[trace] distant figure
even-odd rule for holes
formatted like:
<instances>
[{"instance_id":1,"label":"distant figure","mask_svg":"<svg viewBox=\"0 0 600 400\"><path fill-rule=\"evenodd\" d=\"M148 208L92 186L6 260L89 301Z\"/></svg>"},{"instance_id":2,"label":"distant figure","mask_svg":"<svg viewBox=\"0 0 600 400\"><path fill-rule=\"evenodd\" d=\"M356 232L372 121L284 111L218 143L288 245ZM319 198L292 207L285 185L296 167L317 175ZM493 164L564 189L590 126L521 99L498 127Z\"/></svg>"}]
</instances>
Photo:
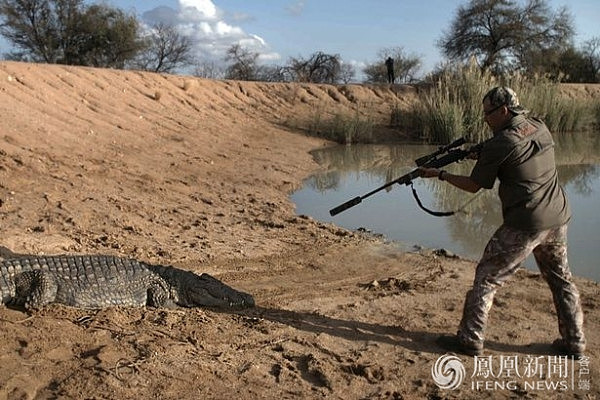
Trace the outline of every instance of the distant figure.
<instances>
[{"instance_id":1,"label":"distant figure","mask_svg":"<svg viewBox=\"0 0 600 400\"><path fill-rule=\"evenodd\" d=\"M395 80L394 73L394 60L390 57L389 57L385 60L385 64L387 68L387 75L388 83L393 84Z\"/></svg>"}]
</instances>

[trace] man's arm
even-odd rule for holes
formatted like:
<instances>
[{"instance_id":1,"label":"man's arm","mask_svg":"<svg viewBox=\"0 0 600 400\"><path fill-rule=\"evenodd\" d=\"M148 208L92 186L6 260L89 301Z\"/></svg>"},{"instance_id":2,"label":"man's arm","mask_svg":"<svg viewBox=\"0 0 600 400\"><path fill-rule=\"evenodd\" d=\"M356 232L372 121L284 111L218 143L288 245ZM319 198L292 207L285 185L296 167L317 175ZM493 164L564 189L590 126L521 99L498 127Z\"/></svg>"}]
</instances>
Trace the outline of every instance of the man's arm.
<instances>
[{"instance_id":1,"label":"man's arm","mask_svg":"<svg viewBox=\"0 0 600 400\"><path fill-rule=\"evenodd\" d=\"M469 176L459 175L455 175L439 169L435 168L419 168L419 172L421 177L426 178L436 177L441 180L446 181L452 185L462 190L472 193L478 192L481 188L481 186L472 180Z\"/></svg>"}]
</instances>

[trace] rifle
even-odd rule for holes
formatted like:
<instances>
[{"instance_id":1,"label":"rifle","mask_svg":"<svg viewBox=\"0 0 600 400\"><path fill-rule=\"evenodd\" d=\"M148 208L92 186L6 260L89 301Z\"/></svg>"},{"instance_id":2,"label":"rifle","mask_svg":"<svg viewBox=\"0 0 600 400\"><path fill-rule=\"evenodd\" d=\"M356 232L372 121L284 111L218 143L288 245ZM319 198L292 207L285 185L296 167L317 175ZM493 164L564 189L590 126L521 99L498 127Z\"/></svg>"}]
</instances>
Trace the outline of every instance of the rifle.
<instances>
[{"instance_id":1,"label":"rifle","mask_svg":"<svg viewBox=\"0 0 600 400\"><path fill-rule=\"evenodd\" d=\"M467 149L455 149L466 143L466 139L462 137L447 145L440 147L434 152L428 155L418 158L415 162L418 167L435 168L439 168L463 160L471 154L480 152L482 144L478 144ZM356 197L334 208L329 211L330 215L334 216L356 205L360 204L363 200L384 189L396 184L412 185L413 179L420 177L418 168L406 174L377 188L370 192L364 195ZM430 211L423 206L413 187L413 193L417 202L421 208L430 213L437 216L445 216L454 214L454 212L444 213Z\"/></svg>"}]
</instances>

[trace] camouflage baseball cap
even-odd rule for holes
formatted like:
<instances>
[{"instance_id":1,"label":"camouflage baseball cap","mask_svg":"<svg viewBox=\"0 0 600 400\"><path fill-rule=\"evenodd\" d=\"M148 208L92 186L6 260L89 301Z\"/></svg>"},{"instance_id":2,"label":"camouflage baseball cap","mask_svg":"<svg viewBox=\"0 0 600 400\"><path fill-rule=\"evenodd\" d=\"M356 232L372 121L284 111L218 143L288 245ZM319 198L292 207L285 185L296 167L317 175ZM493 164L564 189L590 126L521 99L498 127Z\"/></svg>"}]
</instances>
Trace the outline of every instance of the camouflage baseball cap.
<instances>
[{"instance_id":1,"label":"camouflage baseball cap","mask_svg":"<svg viewBox=\"0 0 600 400\"><path fill-rule=\"evenodd\" d=\"M489 91L484 97L484 99L488 98L491 106L498 107L504 105L514 114L522 114L530 112L522 107L516 94L513 90L507 87L495 87Z\"/></svg>"}]
</instances>

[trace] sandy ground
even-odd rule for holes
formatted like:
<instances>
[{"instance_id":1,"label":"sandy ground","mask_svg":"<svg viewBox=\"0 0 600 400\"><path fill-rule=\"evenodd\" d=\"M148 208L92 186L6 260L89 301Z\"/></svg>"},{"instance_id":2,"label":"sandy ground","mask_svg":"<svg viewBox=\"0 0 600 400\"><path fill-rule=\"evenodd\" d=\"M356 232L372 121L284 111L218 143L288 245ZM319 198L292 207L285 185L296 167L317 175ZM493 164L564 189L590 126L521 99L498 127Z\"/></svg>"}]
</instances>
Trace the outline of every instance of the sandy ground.
<instances>
[{"instance_id":1,"label":"sandy ground","mask_svg":"<svg viewBox=\"0 0 600 400\"><path fill-rule=\"evenodd\" d=\"M308 151L331 143L304 135L297 128L306 125L316 113L369 113L386 136L391 107L403 107L414 98L411 87L340 86L212 81L178 76L4 62L0 64L0 244L5 252L36 254L112 254L208 273L256 296L257 308L246 310L119 308L86 311L53 304L31 315L19 310L0 307L0 399L199 399L204 398L339 399L597 398L600 388L599 360L599 284L576 278L582 295L589 351L589 366L577 364L566 379L553 368L549 344L558 334L549 290L538 274L524 271L499 292L491 315L486 354L493 363L512 358L524 364L527 357L539 358L545 368L539 376L518 379L504 389L473 389L472 382L486 380L477 375L473 357L460 356L467 374L458 390L440 389L432 377L432 366L446 352L434 343L439 334L455 332L465 293L472 279L475 263L431 251L404 253L393 244L296 215L288 196L317 166ZM599 87L572 87L569 94L598 97ZM568 389L555 391L542 388L549 381L568 381ZM543 382L533 388L525 382Z\"/></svg>"}]
</instances>

